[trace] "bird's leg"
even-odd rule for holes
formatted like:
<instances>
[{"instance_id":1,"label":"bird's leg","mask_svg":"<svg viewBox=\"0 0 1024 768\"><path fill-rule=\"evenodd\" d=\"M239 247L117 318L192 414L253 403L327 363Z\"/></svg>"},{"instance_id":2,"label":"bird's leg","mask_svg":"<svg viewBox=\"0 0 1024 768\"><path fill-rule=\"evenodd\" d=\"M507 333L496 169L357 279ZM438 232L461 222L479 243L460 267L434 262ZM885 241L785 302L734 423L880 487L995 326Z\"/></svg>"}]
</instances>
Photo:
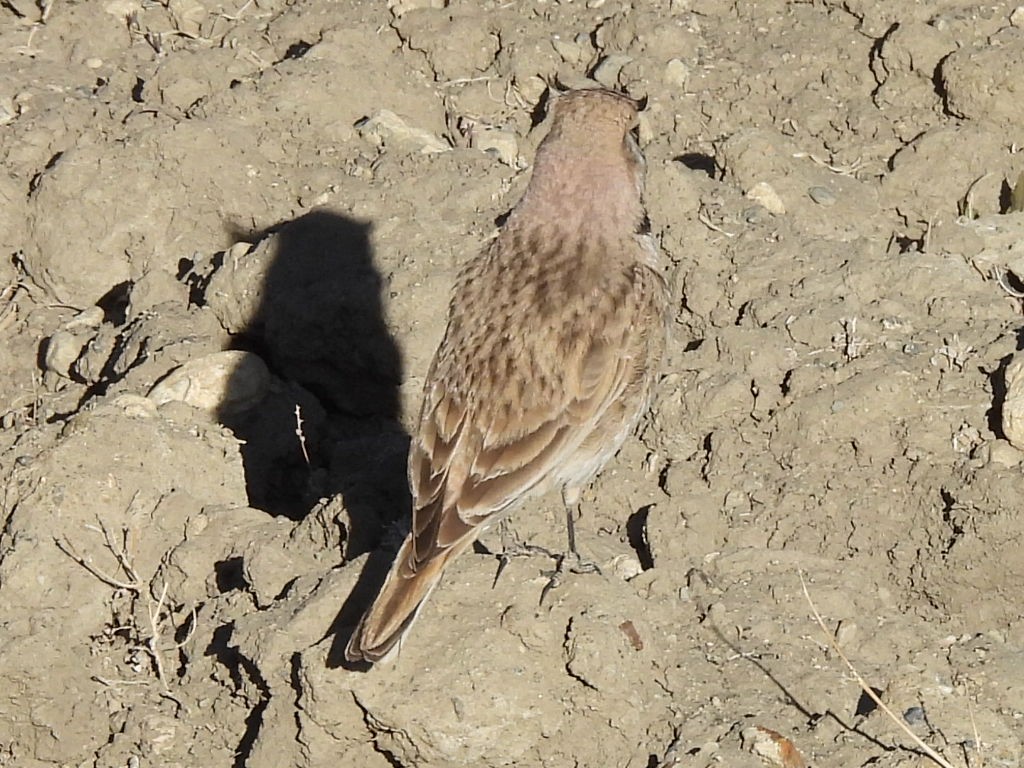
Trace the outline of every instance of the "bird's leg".
<instances>
[{"instance_id":1,"label":"bird's leg","mask_svg":"<svg viewBox=\"0 0 1024 768\"><path fill-rule=\"evenodd\" d=\"M518 557L541 555L559 561L562 556L541 546L523 542L518 535L513 527L509 525L507 519L503 518L497 522L498 532L502 550L498 555L499 564L492 583L492 589L496 584L501 574L513 558Z\"/></svg>"},{"instance_id":2,"label":"bird's leg","mask_svg":"<svg viewBox=\"0 0 1024 768\"><path fill-rule=\"evenodd\" d=\"M549 580L541 592L540 603L542 604L548 592L559 587L561 583L562 575L567 571L574 574L601 573L600 568L596 562L584 559L580 554L577 548L575 532L575 517L579 514L581 489L566 487L563 491L563 501L566 517L566 523L568 550L558 556L555 570L548 574Z\"/></svg>"},{"instance_id":3,"label":"bird's leg","mask_svg":"<svg viewBox=\"0 0 1024 768\"><path fill-rule=\"evenodd\" d=\"M596 562L585 560L580 554L577 548L575 532L575 519L580 513L580 506L581 489L573 487L568 487L563 490L563 500L566 516L568 550L562 558L563 563L566 558L572 559L568 570L574 573L600 573L600 569Z\"/></svg>"}]
</instances>

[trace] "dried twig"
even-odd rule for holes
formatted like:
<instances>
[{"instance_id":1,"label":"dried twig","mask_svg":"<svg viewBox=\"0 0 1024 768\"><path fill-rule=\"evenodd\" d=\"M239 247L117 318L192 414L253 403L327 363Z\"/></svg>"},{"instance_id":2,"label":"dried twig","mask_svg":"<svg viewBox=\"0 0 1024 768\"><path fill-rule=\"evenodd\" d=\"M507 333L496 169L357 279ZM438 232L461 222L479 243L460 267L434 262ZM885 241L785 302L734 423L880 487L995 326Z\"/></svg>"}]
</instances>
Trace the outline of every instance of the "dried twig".
<instances>
[{"instance_id":1,"label":"dried twig","mask_svg":"<svg viewBox=\"0 0 1024 768\"><path fill-rule=\"evenodd\" d=\"M299 442L307 467L311 464L306 445L306 442L303 430L303 421L301 417L301 406L296 404L294 413L296 421L296 428L293 433L298 437Z\"/></svg>"},{"instance_id":2,"label":"dried twig","mask_svg":"<svg viewBox=\"0 0 1024 768\"><path fill-rule=\"evenodd\" d=\"M148 622L148 629L143 632L136 626L132 627L140 641L130 647L132 651L141 650L149 656L156 674L164 691L169 691L163 655L166 650L179 650L193 638L197 625L197 616L195 608L191 608L191 617L189 629L184 638L169 648L163 648L162 640L171 612L167 607L168 584L164 582L157 597L153 596L153 583L146 585L140 578L133 564L129 549L128 528L123 528L119 542L101 519L97 518L98 527L92 528L102 534L105 546L114 557L123 576L110 574L96 567L66 539L55 538L55 544L62 552L107 586L130 593L134 600L145 599ZM100 680L105 684L111 684L105 680Z\"/></svg>"}]
</instances>

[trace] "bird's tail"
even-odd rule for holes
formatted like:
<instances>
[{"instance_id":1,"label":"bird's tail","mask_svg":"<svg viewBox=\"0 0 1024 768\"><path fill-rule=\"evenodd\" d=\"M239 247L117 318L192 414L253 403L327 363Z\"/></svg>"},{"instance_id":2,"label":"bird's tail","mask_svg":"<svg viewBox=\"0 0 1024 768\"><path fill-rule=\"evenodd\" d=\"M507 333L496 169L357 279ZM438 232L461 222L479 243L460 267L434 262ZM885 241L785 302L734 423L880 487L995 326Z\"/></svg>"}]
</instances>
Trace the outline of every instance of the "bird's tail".
<instances>
[{"instance_id":1,"label":"bird's tail","mask_svg":"<svg viewBox=\"0 0 1024 768\"><path fill-rule=\"evenodd\" d=\"M345 656L348 661L384 662L390 659L413 624L423 604L440 581L446 566L463 548L443 550L413 570L413 540L411 534L403 544L379 593L356 627L346 647Z\"/></svg>"}]
</instances>

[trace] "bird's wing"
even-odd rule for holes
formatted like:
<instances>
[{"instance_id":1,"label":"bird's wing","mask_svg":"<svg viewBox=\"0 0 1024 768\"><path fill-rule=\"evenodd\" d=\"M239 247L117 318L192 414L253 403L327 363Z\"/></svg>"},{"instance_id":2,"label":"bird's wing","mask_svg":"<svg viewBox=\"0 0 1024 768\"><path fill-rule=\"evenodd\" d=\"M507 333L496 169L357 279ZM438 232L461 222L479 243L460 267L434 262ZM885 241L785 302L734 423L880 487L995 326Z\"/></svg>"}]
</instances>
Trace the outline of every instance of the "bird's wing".
<instances>
[{"instance_id":1,"label":"bird's wing","mask_svg":"<svg viewBox=\"0 0 1024 768\"><path fill-rule=\"evenodd\" d=\"M553 484L612 403L621 397L638 371L634 360L643 323L632 322L639 303L632 283L623 290L596 294L577 327L562 328L564 359L558 361L560 376L544 377L548 385L532 391L531 373L537 369L528 358L515 367L499 363L495 369L505 371L506 381L490 386L486 397L462 398L445 387L444 377L435 381L426 394L419 433L410 452L409 473L414 502L413 556L407 565L411 571L475 536L483 523L524 495L539 488L545 490Z\"/></svg>"}]
</instances>

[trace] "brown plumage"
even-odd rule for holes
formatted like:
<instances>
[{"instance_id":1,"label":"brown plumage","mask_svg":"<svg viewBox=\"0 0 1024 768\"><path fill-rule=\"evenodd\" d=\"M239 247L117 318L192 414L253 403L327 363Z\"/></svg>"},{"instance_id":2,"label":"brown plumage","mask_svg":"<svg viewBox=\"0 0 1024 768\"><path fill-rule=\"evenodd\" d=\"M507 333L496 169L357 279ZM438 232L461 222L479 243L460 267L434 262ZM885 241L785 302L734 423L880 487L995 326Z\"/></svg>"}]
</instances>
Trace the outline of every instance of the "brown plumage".
<instances>
[{"instance_id":1,"label":"brown plumage","mask_svg":"<svg viewBox=\"0 0 1024 768\"><path fill-rule=\"evenodd\" d=\"M637 103L622 95L604 90L573 91L555 98L549 134L539 146L529 187L494 240L461 270L451 301L447 329L427 375L418 433L411 444L408 472L413 502L413 524L381 591L356 628L345 652L348 660L381 661L397 648L448 564L471 545L484 528L522 500L559 487L571 503L621 445L645 411L664 347L668 291L658 267L658 251L647 232L642 198L645 163L630 133L637 123Z\"/></svg>"}]
</instances>

